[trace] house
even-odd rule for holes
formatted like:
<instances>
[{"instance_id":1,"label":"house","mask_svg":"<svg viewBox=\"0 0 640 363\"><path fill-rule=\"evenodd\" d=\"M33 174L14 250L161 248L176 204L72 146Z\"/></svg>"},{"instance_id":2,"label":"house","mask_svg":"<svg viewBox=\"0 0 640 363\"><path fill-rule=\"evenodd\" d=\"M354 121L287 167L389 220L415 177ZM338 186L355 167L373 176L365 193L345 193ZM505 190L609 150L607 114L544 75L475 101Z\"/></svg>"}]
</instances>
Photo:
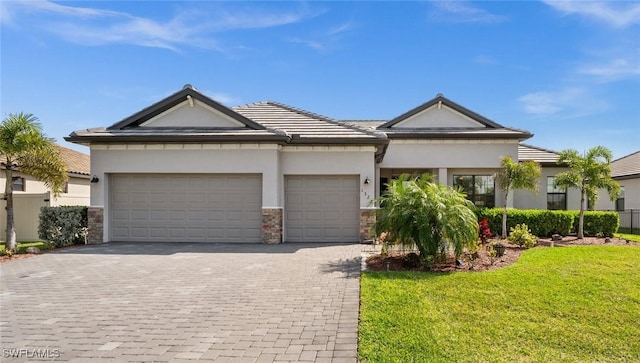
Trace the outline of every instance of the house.
<instances>
[{"instance_id":1,"label":"house","mask_svg":"<svg viewBox=\"0 0 640 363\"><path fill-rule=\"evenodd\" d=\"M61 156L65 162L68 173L68 181L61 195L54 197L50 189L42 182L29 175L22 173L18 170L13 172L14 219L16 231L16 237L18 241L32 241L39 240L38 227L40 208L44 206L79 205L90 205L90 159L89 155L58 145ZM6 231L6 208L0 208L0 228L3 234L0 238L4 239ZM6 181L4 171L0 175L0 183L4 186Z\"/></svg>"},{"instance_id":2,"label":"house","mask_svg":"<svg viewBox=\"0 0 640 363\"><path fill-rule=\"evenodd\" d=\"M616 201L614 207L620 214L620 226L625 228L634 229L634 231L640 230L640 151L636 152L615 160L611 164L612 177L621 185L621 192L619 197Z\"/></svg>"},{"instance_id":3,"label":"house","mask_svg":"<svg viewBox=\"0 0 640 363\"><path fill-rule=\"evenodd\" d=\"M341 121L276 102L260 102L229 108L205 96L188 84L181 90L109 127L74 131L65 140L90 146L92 174L98 182L91 185L90 228L88 240L93 243L106 241L231 242L355 242L370 238L373 202L389 180L403 173L431 173L439 183L462 187L476 205L489 206L499 205L502 198L501 192L495 189L492 176L500 166L500 158L507 155L517 160L522 149L521 142L533 136L529 132L503 126L455 103L441 95L391 120L379 121ZM532 199L534 204L545 205L547 196L543 195ZM514 206L514 197L509 195L508 206Z\"/></svg>"}]
</instances>

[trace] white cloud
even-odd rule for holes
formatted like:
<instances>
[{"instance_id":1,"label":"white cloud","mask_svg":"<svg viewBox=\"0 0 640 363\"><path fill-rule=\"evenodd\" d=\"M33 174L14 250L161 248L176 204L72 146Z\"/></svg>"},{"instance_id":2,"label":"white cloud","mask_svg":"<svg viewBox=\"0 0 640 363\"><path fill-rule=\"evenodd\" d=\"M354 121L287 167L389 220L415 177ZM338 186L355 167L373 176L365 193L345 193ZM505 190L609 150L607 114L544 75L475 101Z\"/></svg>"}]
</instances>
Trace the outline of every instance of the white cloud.
<instances>
[{"instance_id":1,"label":"white cloud","mask_svg":"<svg viewBox=\"0 0 640 363\"><path fill-rule=\"evenodd\" d=\"M484 9L472 6L464 1L436 1L432 3L437 9L431 17L434 20L465 23L491 23L506 21L506 17L494 14Z\"/></svg>"},{"instance_id":2,"label":"white cloud","mask_svg":"<svg viewBox=\"0 0 640 363\"><path fill-rule=\"evenodd\" d=\"M25 17L15 17L13 13L20 12L46 16L42 19L28 21L39 24L41 28L67 41L84 45L100 45L117 43L168 49L178 51L181 47L188 46L210 49L223 50L215 34L226 31L240 29L260 29L296 23L319 14L305 9L281 12L269 11L256 9L231 11L219 9L215 12L189 11L179 11L166 21L137 16L132 14L94 8L68 6L39 0L27 2L9 2L2 5L3 14L2 19L3 23L17 22Z\"/></svg>"},{"instance_id":3,"label":"white cloud","mask_svg":"<svg viewBox=\"0 0 640 363\"><path fill-rule=\"evenodd\" d=\"M594 76L606 81L610 81L640 76L640 59L631 60L622 58L617 58L609 61L608 63L582 66L578 69L578 73Z\"/></svg>"},{"instance_id":4,"label":"white cloud","mask_svg":"<svg viewBox=\"0 0 640 363\"><path fill-rule=\"evenodd\" d=\"M636 2L598 1L569 1L541 0L546 4L563 13L573 15L580 15L595 19L615 27L625 27L633 25L640 24L640 3Z\"/></svg>"},{"instance_id":5,"label":"white cloud","mask_svg":"<svg viewBox=\"0 0 640 363\"><path fill-rule=\"evenodd\" d=\"M589 93L587 89L578 87L570 87L555 91L542 91L529 93L517 98L526 113L538 116L558 116L572 118L584 116L602 112L608 108L607 103L595 97Z\"/></svg>"}]
</instances>

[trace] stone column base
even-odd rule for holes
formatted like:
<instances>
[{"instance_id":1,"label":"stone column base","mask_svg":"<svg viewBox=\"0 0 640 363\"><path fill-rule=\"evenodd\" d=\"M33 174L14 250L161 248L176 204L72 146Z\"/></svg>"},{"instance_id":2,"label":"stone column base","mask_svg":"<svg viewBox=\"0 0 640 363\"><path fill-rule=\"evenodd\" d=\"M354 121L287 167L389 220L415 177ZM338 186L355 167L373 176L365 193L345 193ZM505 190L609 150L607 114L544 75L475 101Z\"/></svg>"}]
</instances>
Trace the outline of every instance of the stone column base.
<instances>
[{"instance_id":1,"label":"stone column base","mask_svg":"<svg viewBox=\"0 0 640 363\"><path fill-rule=\"evenodd\" d=\"M375 209L360 209L360 242L371 242L375 237L373 233L373 227L376 221L374 213Z\"/></svg>"},{"instance_id":2,"label":"stone column base","mask_svg":"<svg viewBox=\"0 0 640 363\"><path fill-rule=\"evenodd\" d=\"M87 211L88 225L87 244L98 244L104 242L103 237L104 213L104 209L101 207L88 207Z\"/></svg>"},{"instance_id":3,"label":"stone column base","mask_svg":"<svg viewBox=\"0 0 640 363\"><path fill-rule=\"evenodd\" d=\"M283 233L282 229L283 225L283 210L280 208L262 208L262 243L267 244L277 244L282 243L282 237Z\"/></svg>"}]
</instances>

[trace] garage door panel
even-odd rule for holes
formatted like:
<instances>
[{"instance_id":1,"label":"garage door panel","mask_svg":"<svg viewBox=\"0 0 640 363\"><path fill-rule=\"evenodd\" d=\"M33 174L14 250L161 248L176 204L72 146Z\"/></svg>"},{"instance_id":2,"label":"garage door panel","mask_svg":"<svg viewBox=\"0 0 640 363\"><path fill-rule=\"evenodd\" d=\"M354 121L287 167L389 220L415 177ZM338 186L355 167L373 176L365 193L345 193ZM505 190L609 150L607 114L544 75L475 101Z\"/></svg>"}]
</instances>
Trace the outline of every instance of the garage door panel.
<instances>
[{"instance_id":1,"label":"garage door panel","mask_svg":"<svg viewBox=\"0 0 640 363\"><path fill-rule=\"evenodd\" d=\"M117 241L228 242L260 242L262 233L261 192L261 175L236 175L214 174L191 175L139 174L117 174L112 176L111 213L111 239Z\"/></svg>"},{"instance_id":2,"label":"garage door panel","mask_svg":"<svg viewBox=\"0 0 640 363\"><path fill-rule=\"evenodd\" d=\"M285 176L285 217L286 239L290 242L359 242L359 177L355 176Z\"/></svg>"}]
</instances>

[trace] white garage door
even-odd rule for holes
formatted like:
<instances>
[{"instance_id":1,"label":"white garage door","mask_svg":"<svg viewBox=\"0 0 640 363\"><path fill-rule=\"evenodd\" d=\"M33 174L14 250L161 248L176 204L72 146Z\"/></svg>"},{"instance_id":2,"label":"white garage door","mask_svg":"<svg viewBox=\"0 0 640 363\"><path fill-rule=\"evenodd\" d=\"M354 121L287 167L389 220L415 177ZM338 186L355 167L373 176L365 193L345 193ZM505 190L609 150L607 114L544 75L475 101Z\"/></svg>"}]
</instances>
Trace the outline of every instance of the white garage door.
<instances>
[{"instance_id":1,"label":"white garage door","mask_svg":"<svg viewBox=\"0 0 640 363\"><path fill-rule=\"evenodd\" d=\"M261 175L189 174L116 174L111 177L110 214L111 240L116 241L189 242L261 242L261 210Z\"/></svg>"},{"instance_id":2,"label":"white garage door","mask_svg":"<svg viewBox=\"0 0 640 363\"><path fill-rule=\"evenodd\" d=\"M359 242L359 180L358 176L285 176L285 217L286 240L290 242Z\"/></svg>"}]
</instances>

